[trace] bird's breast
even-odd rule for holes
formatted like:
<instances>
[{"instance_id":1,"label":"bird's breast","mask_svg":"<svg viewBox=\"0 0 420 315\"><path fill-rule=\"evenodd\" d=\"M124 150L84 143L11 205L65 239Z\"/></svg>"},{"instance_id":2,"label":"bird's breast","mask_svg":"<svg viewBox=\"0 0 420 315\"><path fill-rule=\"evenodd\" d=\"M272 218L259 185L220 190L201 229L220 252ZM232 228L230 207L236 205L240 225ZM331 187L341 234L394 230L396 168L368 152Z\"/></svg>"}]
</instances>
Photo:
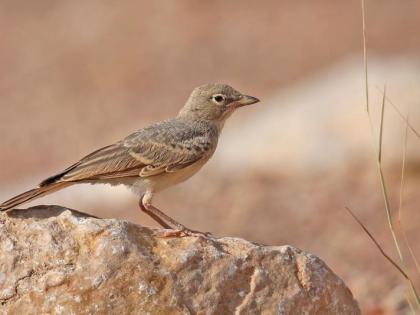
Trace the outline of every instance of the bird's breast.
<instances>
[{"instance_id":1,"label":"bird's breast","mask_svg":"<svg viewBox=\"0 0 420 315\"><path fill-rule=\"evenodd\" d=\"M208 160L211 156L204 158L189 166L174 172L165 173L147 178L149 181L148 185L154 192L161 191L167 188L182 182L188 179L199 171Z\"/></svg>"}]
</instances>

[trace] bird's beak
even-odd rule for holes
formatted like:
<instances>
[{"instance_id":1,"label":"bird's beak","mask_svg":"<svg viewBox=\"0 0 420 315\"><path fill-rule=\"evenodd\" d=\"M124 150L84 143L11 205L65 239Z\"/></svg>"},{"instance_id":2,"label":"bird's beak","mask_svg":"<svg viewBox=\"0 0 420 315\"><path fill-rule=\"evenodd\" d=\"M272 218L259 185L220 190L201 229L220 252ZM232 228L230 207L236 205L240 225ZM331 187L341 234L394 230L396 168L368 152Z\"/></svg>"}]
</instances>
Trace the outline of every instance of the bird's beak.
<instances>
[{"instance_id":1,"label":"bird's beak","mask_svg":"<svg viewBox=\"0 0 420 315\"><path fill-rule=\"evenodd\" d=\"M237 102L238 104L239 102L239 106L242 106L254 104L260 101L256 98L252 96L245 95L241 95Z\"/></svg>"}]
</instances>

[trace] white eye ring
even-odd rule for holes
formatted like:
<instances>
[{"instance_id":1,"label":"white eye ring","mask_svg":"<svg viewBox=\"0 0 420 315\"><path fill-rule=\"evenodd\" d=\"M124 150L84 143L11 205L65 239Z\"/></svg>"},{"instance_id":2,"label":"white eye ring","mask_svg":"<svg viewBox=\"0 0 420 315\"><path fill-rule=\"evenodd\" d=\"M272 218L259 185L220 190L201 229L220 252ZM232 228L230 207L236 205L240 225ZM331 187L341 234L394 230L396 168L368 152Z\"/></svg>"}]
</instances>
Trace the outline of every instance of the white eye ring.
<instances>
[{"instance_id":1,"label":"white eye ring","mask_svg":"<svg viewBox=\"0 0 420 315\"><path fill-rule=\"evenodd\" d=\"M226 98L226 96L222 94L216 94L212 96L213 103L214 102L218 104L222 103Z\"/></svg>"}]
</instances>

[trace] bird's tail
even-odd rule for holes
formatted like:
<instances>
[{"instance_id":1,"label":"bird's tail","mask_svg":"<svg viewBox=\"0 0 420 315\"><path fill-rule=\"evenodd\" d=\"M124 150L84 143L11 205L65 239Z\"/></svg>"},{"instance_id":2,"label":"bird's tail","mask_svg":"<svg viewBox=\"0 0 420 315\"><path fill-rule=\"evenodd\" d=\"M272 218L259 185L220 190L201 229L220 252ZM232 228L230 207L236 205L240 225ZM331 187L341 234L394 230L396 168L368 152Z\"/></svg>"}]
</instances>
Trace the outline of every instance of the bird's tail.
<instances>
[{"instance_id":1,"label":"bird's tail","mask_svg":"<svg viewBox=\"0 0 420 315\"><path fill-rule=\"evenodd\" d=\"M53 192L62 189L70 184L61 182L59 183L55 183L48 185L35 188L20 194L4 202L0 206L0 211L4 211L9 210L17 206Z\"/></svg>"}]
</instances>

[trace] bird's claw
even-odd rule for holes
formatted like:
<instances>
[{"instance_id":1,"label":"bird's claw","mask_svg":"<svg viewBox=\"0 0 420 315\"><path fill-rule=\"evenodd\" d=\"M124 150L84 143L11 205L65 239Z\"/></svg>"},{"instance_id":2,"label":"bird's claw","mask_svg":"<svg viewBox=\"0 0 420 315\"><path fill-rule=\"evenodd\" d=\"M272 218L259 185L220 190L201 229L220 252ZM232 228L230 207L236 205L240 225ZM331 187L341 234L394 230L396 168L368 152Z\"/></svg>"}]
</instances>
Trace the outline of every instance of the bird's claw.
<instances>
[{"instance_id":1,"label":"bird's claw","mask_svg":"<svg viewBox=\"0 0 420 315\"><path fill-rule=\"evenodd\" d=\"M209 232L203 232L191 230L187 228L182 228L184 229L169 229L161 230L155 233L155 236L162 238L185 237L198 237L207 238L212 236L213 235Z\"/></svg>"}]
</instances>

